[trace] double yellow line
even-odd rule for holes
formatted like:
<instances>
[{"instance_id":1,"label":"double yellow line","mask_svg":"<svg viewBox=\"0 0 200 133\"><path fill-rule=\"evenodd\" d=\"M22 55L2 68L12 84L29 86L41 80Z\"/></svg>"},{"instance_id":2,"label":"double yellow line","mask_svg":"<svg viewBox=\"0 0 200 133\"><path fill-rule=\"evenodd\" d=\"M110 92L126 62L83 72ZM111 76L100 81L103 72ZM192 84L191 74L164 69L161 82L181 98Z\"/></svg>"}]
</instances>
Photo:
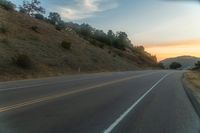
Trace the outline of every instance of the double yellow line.
<instances>
[{"instance_id":1,"label":"double yellow line","mask_svg":"<svg viewBox=\"0 0 200 133\"><path fill-rule=\"evenodd\" d=\"M0 108L0 113L8 111L15 109L21 108L26 106L38 103L47 101L62 97L67 96L78 93L94 89L94 88L98 88L106 86L113 84L118 83L129 80L136 78L142 77L153 74L153 73L157 73L158 72L154 72L152 73L139 75L137 76L132 76L125 78L112 81L111 81L97 85L96 85L89 87L84 88L72 91L63 93L50 96L45 96L47 97L40 98L33 100L28 101L21 103L16 104L3 107Z\"/></svg>"}]
</instances>

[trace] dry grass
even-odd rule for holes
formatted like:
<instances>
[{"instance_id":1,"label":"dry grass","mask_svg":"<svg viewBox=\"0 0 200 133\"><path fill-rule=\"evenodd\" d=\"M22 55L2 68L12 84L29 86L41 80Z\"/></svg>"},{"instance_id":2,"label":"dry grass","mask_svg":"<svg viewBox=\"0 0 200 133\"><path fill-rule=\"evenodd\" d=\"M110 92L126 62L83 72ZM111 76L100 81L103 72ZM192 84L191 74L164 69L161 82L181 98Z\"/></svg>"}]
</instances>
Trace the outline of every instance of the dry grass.
<instances>
[{"instance_id":1,"label":"dry grass","mask_svg":"<svg viewBox=\"0 0 200 133\"><path fill-rule=\"evenodd\" d=\"M54 26L42 21L34 19L28 16L14 12L10 12L0 8L0 21L4 26L9 28L9 31L5 33L0 33L0 70L1 74L0 76L0 80L5 80L25 78L34 78L38 76L40 77L57 75L69 73L77 73L80 66L82 72L90 72L111 71L136 69L137 68L134 63L127 62L127 61L120 57L113 58L107 51L92 45L87 41L81 38L77 35L73 33L67 32L61 32L56 30ZM24 54L28 55L33 62L36 67L34 70L24 70L17 67L12 64L12 58L20 54ZM71 50L67 51L60 46L61 42L65 40L71 43ZM32 29L37 25L37 32Z\"/></svg>"},{"instance_id":2,"label":"dry grass","mask_svg":"<svg viewBox=\"0 0 200 133\"><path fill-rule=\"evenodd\" d=\"M106 47L102 49L102 48L93 45L89 42L80 37L73 32L60 31L56 30L54 26L43 21L34 19L26 15L15 12L14 11L10 12L0 8L0 22L6 27L8 27L8 32L4 33L0 33L0 74L0 80L5 80L25 78L31 78L57 75L69 73L77 73L79 68L81 69L81 72L90 72L113 71L134 70L149 65L148 58L143 57L141 61L141 54L131 54L126 52L122 53L116 52L116 49ZM24 54L30 57L33 62L34 68L33 70L25 70L18 68L12 64L12 58L20 54ZM63 41L68 41L71 45L70 51L63 49L60 45ZM108 52L110 50L112 54Z\"/></svg>"},{"instance_id":3,"label":"dry grass","mask_svg":"<svg viewBox=\"0 0 200 133\"><path fill-rule=\"evenodd\" d=\"M200 104L200 71L190 71L186 73L186 78L189 83L191 90L192 88L193 93L198 100Z\"/></svg>"}]
</instances>

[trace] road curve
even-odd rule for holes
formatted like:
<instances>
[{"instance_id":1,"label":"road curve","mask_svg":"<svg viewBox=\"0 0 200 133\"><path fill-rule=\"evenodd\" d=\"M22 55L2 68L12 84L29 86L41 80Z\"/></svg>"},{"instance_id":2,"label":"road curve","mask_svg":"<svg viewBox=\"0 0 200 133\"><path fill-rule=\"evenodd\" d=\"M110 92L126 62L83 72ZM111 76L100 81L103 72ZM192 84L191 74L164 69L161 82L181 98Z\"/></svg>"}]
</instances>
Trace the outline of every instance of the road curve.
<instances>
[{"instance_id":1,"label":"road curve","mask_svg":"<svg viewBox=\"0 0 200 133\"><path fill-rule=\"evenodd\" d=\"M25 80L0 83L0 133L85 133L200 133L200 120L188 98L184 90L181 80L184 71L147 70L149 71L136 71L109 73L92 74L71 76L67 76L33 80Z\"/></svg>"}]
</instances>

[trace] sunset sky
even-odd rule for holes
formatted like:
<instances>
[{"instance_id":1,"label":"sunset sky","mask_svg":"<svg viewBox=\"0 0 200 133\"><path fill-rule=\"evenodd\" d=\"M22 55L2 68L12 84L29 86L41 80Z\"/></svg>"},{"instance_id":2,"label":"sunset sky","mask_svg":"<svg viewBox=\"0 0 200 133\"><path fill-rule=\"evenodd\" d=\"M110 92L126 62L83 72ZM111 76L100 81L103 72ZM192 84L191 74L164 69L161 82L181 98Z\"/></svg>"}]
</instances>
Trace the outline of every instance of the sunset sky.
<instances>
[{"instance_id":1,"label":"sunset sky","mask_svg":"<svg viewBox=\"0 0 200 133\"><path fill-rule=\"evenodd\" d=\"M42 4L46 9L47 13L51 11L55 11L61 14L63 20L67 21L71 21L79 23L88 23L94 27L102 29L106 32L108 29L112 29L114 31L123 31L127 32L132 41L134 45L144 45L147 51L157 56L159 60L169 57L173 57L183 55L191 55L200 57L200 4L199 0L159 0L41 0ZM22 0L10 0L18 5L22 3Z\"/></svg>"}]
</instances>

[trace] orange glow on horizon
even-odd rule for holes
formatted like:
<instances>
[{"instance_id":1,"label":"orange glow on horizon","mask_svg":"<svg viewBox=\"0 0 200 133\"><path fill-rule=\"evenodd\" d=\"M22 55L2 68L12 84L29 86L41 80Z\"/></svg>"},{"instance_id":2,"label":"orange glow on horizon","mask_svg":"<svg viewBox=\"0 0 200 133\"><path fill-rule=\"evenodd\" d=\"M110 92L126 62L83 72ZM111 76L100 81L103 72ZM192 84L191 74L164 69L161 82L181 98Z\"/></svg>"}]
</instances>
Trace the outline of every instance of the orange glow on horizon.
<instances>
[{"instance_id":1,"label":"orange glow on horizon","mask_svg":"<svg viewBox=\"0 0 200 133\"><path fill-rule=\"evenodd\" d=\"M189 41L182 41L172 42L167 44L151 45L145 47L146 49L146 51L150 52L152 54L156 55L158 59L158 61L160 61L166 58L175 57L184 55L188 55L193 56L200 57L200 40L191 40Z\"/></svg>"}]
</instances>

